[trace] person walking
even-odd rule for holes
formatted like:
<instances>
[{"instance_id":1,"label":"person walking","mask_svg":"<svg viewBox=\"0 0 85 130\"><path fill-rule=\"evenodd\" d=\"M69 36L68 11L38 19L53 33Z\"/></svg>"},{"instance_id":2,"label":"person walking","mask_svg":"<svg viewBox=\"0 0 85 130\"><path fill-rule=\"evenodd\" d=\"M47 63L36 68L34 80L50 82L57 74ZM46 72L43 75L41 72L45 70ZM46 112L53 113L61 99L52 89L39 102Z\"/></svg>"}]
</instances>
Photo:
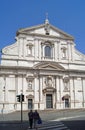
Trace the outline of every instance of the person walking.
<instances>
[{"instance_id":1,"label":"person walking","mask_svg":"<svg viewBox=\"0 0 85 130\"><path fill-rule=\"evenodd\" d=\"M32 129L33 123L33 111L31 109L29 113L28 112L29 121L30 129Z\"/></svg>"},{"instance_id":2,"label":"person walking","mask_svg":"<svg viewBox=\"0 0 85 130\"><path fill-rule=\"evenodd\" d=\"M36 128L36 130L37 130L37 124L38 120L40 117L38 112L37 111L36 109L33 115L34 121L34 128Z\"/></svg>"}]
</instances>

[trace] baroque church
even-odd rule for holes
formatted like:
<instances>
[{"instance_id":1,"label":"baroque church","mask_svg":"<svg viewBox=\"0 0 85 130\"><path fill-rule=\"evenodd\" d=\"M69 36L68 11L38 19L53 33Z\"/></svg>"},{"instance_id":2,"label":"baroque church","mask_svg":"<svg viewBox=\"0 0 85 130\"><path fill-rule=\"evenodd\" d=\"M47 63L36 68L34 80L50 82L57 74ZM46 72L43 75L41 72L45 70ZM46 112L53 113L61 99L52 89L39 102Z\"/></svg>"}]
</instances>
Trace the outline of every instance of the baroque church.
<instances>
[{"instance_id":1,"label":"baroque church","mask_svg":"<svg viewBox=\"0 0 85 130\"><path fill-rule=\"evenodd\" d=\"M45 23L39 25L26 28L20 29L16 32L16 41L15 43L5 47L2 50L0 69L0 112L2 111L7 112L16 111L21 109L21 102L18 101L17 98L18 95L24 95L24 99L22 103L23 107L23 110L35 109L39 110L60 109L66 109L85 108L85 55L78 51L75 47L74 37L57 28L50 24L48 19L46 17Z\"/></svg>"}]
</instances>

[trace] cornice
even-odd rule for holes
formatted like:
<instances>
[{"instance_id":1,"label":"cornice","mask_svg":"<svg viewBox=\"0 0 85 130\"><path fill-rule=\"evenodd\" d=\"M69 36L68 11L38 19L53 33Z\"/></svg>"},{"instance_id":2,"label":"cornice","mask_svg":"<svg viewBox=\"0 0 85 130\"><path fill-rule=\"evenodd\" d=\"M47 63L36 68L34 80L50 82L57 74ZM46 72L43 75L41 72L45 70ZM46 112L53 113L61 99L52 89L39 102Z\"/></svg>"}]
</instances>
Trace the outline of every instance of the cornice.
<instances>
[{"instance_id":1,"label":"cornice","mask_svg":"<svg viewBox=\"0 0 85 130\"><path fill-rule=\"evenodd\" d=\"M80 61L76 63L76 61L71 62L73 61L64 61L66 62L60 61L49 61L51 60L47 61L48 62L52 62L62 64L67 64L68 66L73 65L85 66L85 61L81 62ZM24 59L24 57L20 58L15 59L17 58L13 59L9 58L11 59L8 58L3 58L2 56L1 60L5 60L18 61L25 61L29 62L27 61L35 63L33 62L47 62L43 60L38 59L40 60L36 60L32 59L34 60Z\"/></svg>"},{"instance_id":2,"label":"cornice","mask_svg":"<svg viewBox=\"0 0 85 130\"><path fill-rule=\"evenodd\" d=\"M65 36L63 37L61 36L62 37L52 36L52 35L44 35L44 34L38 34L38 33L27 33L27 32L20 32L20 35L22 34L22 35L27 35L28 36L28 35L33 37L41 37L41 38L53 38L53 39L58 39L61 40L62 39L62 40L71 40L71 41L74 41L72 37L67 37ZM23 37L23 36L20 36L20 37ZM24 36L24 37L26 37ZM19 37L19 36L18 36Z\"/></svg>"},{"instance_id":3,"label":"cornice","mask_svg":"<svg viewBox=\"0 0 85 130\"><path fill-rule=\"evenodd\" d=\"M23 32L32 31L36 29L43 28L45 28L45 24L46 26L45 22L44 24L42 24L34 26L21 29L20 28L17 32L17 34L19 34ZM62 33L65 37L69 37L74 40L73 36L70 35L60 29L56 27L51 24L49 24L49 27L58 32L62 35Z\"/></svg>"}]
</instances>

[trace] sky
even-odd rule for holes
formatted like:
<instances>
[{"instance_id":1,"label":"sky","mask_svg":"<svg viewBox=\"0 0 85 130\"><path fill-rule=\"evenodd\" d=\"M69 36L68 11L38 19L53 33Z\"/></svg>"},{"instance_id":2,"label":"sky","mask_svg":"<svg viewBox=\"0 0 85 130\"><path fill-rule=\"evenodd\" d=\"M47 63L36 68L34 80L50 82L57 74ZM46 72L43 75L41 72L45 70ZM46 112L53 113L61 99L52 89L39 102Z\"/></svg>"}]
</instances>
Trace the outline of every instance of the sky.
<instances>
[{"instance_id":1,"label":"sky","mask_svg":"<svg viewBox=\"0 0 85 130\"><path fill-rule=\"evenodd\" d=\"M48 17L50 24L73 36L75 40L76 48L78 50L84 54L85 54L85 0L0 0L0 50L6 46L13 44L15 41L16 33L18 29L33 26L39 25L44 23L46 18L46 13L48 13Z\"/></svg>"}]
</instances>

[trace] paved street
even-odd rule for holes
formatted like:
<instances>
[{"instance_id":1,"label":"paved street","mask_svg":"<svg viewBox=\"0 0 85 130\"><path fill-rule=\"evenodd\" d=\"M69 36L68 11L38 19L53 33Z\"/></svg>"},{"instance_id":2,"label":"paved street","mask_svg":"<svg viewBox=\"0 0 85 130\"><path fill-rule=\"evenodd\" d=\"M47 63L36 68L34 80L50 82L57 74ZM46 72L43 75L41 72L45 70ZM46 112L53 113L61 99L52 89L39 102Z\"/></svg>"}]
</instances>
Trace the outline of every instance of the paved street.
<instances>
[{"instance_id":1,"label":"paved street","mask_svg":"<svg viewBox=\"0 0 85 130\"><path fill-rule=\"evenodd\" d=\"M85 117L85 109L78 109L74 110L53 110L55 111L51 110L47 111L48 110L43 111L39 111L40 116L41 116L43 122L42 126L39 127L39 130L48 130L46 129L51 130L79 130L80 129L74 129L71 127L74 126L74 128L75 128L75 125L77 125L77 122L80 127L82 122L82 125L85 129L85 126L83 126ZM8 114L0 114L0 130L30 130L28 129L29 127L27 112L28 113L26 110L24 113L23 111L23 121L21 124L21 117L20 112L15 112ZM81 116L81 119L83 116L83 122L82 119L78 121L77 120L78 118L79 120ZM73 117L77 117L77 119L75 118ZM75 121L73 120L74 118L75 120ZM80 130L83 130L81 128Z\"/></svg>"},{"instance_id":2,"label":"paved street","mask_svg":"<svg viewBox=\"0 0 85 130\"><path fill-rule=\"evenodd\" d=\"M62 120L62 124L63 122L68 128L69 126L70 130L85 130L85 114L71 118L65 119L67 120Z\"/></svg>"},{"instance_id":3,"label":"paved street","mask_svg":"<svg viewBox=\"0 0 85 130\"><path fill-rule=\"evenodd\" d=\"M62 122L58 121L47 121L49 122L45 122L41 125L39 125L37 126L38 130L69 130L68 127L65 126ZM26 129L29 130L29 129L30 128ZM34 128L33 130L35 130Z\"/></svg>"},{"instance_id":4,"label":"paved street","mask_svg":"<svg viewBox=\"0 0 85 130\"><path fill-rule=\"evenodd\" d=\"M67 126L70 130L85 130L85 120L80 121L82 120L76 121L78 120L73 121L71 120L69 121L63 121L63 124Z\"/></svg>"},{"instance_id":5,"label":"paved street","mask_svg":"<svg viewBox=\"0 0 85 130\"><path fill-rule=\"evenodd\" d=\"M43 122L42 125L37 125L38 130L69 130L67 126L63 125L65 124L59 121L49 121L47 122ZM0 130L30 130L29 126L27 122L22 122L24 123L6 123L0 124ZM31 129L34 130L36 129Z\"/></svg>"},{"instance_id":6,"label":"paved street","mask_svg":"<svg viewBox=\"0 0 85 130\"><path fill-rule=\"evenodd\" d=\"M28 126L28 123L26 122L21 123L11 122L6 122L4 123L0 123L0 130L27 130Z\"/></svg>"}]
</instances>

